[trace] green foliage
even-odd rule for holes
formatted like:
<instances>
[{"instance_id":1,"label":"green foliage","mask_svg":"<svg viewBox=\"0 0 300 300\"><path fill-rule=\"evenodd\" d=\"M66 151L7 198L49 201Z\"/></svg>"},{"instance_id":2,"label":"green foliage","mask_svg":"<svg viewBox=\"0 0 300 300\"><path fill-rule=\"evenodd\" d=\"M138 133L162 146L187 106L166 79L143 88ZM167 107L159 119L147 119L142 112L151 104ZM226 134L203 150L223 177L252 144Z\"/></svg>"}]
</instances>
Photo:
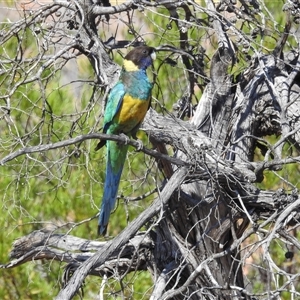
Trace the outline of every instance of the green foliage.
<instances>
[{"instance_id":1,"label":"green foliage","mask_svg":"<svg viewBox=\"0 0 300 300\"><path fill-rule=\"evenodd\" d=\"M59 60L43 69L44 60L37 61L36 67L31 65L25 58L54 54L54 48L45 49L39 44L39 39L31 28L18 29L12 37L0 45L0 57L6 72L0 72L0 106L9 107L9 114L0 116L0 144L1 158L21 148L58 142L79 135L99 130L101 126L102 96L93 81L94 73L87 59L80 57L69 61L70 66ZM0 263L5 263L14 240L36 230L43 228L57 232L65 232L88 239L96 239L97 220L83 221L97 215L102 196L105 168L105 149L95 152L96 141L87 141L79 145L74 145L53 150L20 156L0 167L1 228L0 239ZM204 77L209 75L210 60L217 45L216 37L208 27L208 16L202 11L195 14L196 21L187 24L187 33L192 52L198 53L201 45L203 52L202 59L204 74L197 74L197 80L190 91L188 85L190 73L186 69L181 55L165 51L158 52L158 57L154 67L156 73L151 75L155 80L153 106L157 111L165 113L173 112L173 105L186 94L192 93L192 103L197 104L203 91ZM131 221L150 204L155 196L155 190L163 179L155 165L155 161L141 153L130 150L120 185L118 204L110 219L109 234L114 237ZM170 22L169 13L165 8L143 12L136 11L111 18L110 25L101 24L99 32L104 41L117 34L129 40L140 40L155 48L164 44L182 49L181 33L174 21ZM39 261L29 263L10 270L0 269L0 299L48 299L59 292L64 263ZM265 25L267 30L257 37L249 49L241 46L237 36L233 37L240 60L230 72L237 75L249 62L241 52L245 51L251 57L257 50L266 53L273 49L284 26L285 16L278 12L278 2L267 1L265 4L269 10ZM104 292L108 299L147 299L151 292L152 281L148 272L137 272L126 276L122 281L108 280ZM258 185L261 189L299 188L298 169L297 165L288 165L277 171L265 172L263 182ZM284 264L293 273L300 263L299 255L295 255L292 261L285 258L286 246L278 242L271 244L271 255L278 266ZM102 279L88 277L85 282L85 299L96 299ZM254 291L265 292L264 273L253 267L247 276L254 285ZM239 20L238 27L251 39L251 32L255 24ZM113 60L121 65L125 51L111 51ZM286 143L285 150L287 157L296 155L296 150ZM252 255L253 265L263 265L263 258L259 255ZM146 135L142 132L139 137L150 148ZM267 137L267 141L274 145L279 137ZM20 60L15 69L10 67L15 58ZM263 157L258 151L254 159L262 161ZM178 11L180 18L184 19L184 13L181 7ZM5 32L11 28L7 23L1 29ZM283 293L282 297L288 300L288 293ZM138 202L137 197L148 196ZM263 22L257 14L257 22ZM275 23L275 30L270 33L269 28L274 28ZM262 281L254 280L258 275ZM118 27L120 22L127 25ZM294 185L286 185L287 180ZM290 39L291 48L294 40ZM23 72L32 68L31 72Z\"/></svg>"},{"instance_id":2,"label":"green foliage","mask_svg":"<svg viewBox=\"0 0 300 300\"><path fill-rule=\"evenodd\" d=\"M269 170L264 172L264 176L262 182L258 184L258 187L262 189L275 191L281 188L288 191L291 191L296 188L299 188L300 180L295 174L297 174L299 170L299 166L295 163L296 164L288 164L278 167L278 170ZM282 152L283 156L282 158L290 158L298 156L298 152L295 147L288 143L284 143L283 150ZM273 136L263 137L268 144L272 149L280 139L280 137ZM264 161L265 159L260 150L256 148L256 153L253 161ZM271 161L274 154L270 150L269 161Z\"/></svg>"},{"instance_id":3,"label":"green foliage","mask_svg":"<svg viewBox=\"0 0 300 300\"><path fill-rule=\"evenodd\" d=\"M59 233L69 233L83 238L97 239L97 218L89 222L85 221L98 213L102 195L105 170L105 149L97 152L93 151L98 141L91 140L78 145L67 146L58 149L19 156L0 167L1 227L0 245L1 249L0 256L1 263L6 263L13 241L35 230L44 229ZM29 57L37 57L40 50L36 38L30 29L20 30L17 35L5 42L0 50L0 56L5 59L17 57L20 48L24 54L24 61L20 60L16 72L0 73L0 103L10 107L9 114L0 121L1 136L0 140L1 158L21 148L53 143L93 131L99 130L101 126L101 99L98 88L94 86L94 82L87 80L95 76L87 59L79 57L74 61L70 61L72 73L76 72L77 78L68 80L68 65L60 65L60 61L43 69L44 60L39 60L31 72L23 72L33 67L25 60L25 54ZM110 219L109 230L110 235L115 236L131 221L152 202L155 192L155 181L161 177L157 172L154 161L143 154L130 150L120 186L118 206ZM9 270L0 269L0 299L47 299L57 294L61 286L60 279L65 265L57 262L37 261ZM129 299L141 299L140 295L151 288L152 282L148 274L139 272L125 276L123 282L125 295ZM84 290L86 299L96 298L101 282L100 278L87 278ZM135 200L146 193L151 194L140 202ZM149 145L146 135L142 134L140 138ZM113 283L121 288L120 284L113 280L108 281ZM14 89L7 98L7 95L13 85ZM121 61L121 56L116 54L117 60ZM12 66L9 62L6 67L8 69ZM35 78L38 73L42 67L42 72ZM47 54L52 54L51 48ZM23 37L21 41L18 36ZM83 79L83 83L78 80Z\"/></svg>"}]
</instances>

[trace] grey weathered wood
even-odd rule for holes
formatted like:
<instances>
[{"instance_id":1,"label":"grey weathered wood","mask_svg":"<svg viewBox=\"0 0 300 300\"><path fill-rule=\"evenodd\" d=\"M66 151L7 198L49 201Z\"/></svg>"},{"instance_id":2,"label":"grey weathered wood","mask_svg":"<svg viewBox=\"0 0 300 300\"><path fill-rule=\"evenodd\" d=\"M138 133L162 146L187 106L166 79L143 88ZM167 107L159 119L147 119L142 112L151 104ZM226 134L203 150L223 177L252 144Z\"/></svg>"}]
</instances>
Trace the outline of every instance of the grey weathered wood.
<instances>
[{"instance_id":1,"label":"grey weathered wood","mask_svg":"<svg viewBox=\"0 0 300 300\"><path fill-rule=\"evenodd\" d=\"M85 261L93 256L96 252L101 250L106 244L106 242L94 241L63 234L57 234L50 231L35 231L15 241L10 256L11 260L8 264L0 266L3 268L12 268L29 261L42 259L62 261L68 263L67 269L71 267L74 271ZM117 249L113 252L106 263L90 269L89 274L97 276L103 276L104 274L108 277L114 276L112 270L116 268L120 274L138 270L145 270L147 258L153 246L152 241L146 234L141 233L134 236L121 250L121 252Z\"/></svg>"},{"instance_id":2,"label":"grey weathered wood","mask_svg":"<svg viewBox=\"0 0 300 300\"><path fill-rule=\"evenodd\" d=\"M57 300L62 299L60 300L70 299L74 296L82 284L85 278L93 267L104 264L111 255L117 250L119 251L123 245L129 241L145 223L158 213L164 210L164 204L165 206L171 196L185 178L188 172L188 168L181 167L172 177L168 182L158 198L153 202L151 206L142 213L131 223L116 237L112 240L106 243L106 244L103 248L77 268L74 274L64 288L60 292L56 298Z\"/></svg>"},{"instance_id":3,"label":"grey weathered wood","mask_svg":"<svg viewBox=\"0 0 300 300\"><path fill-rule=\"evenodd\" d=\"M235 82L229 71L236 59L235 49L225 29L225 24L212 1L207 0L205 12L212 18L211 24L218 43L218 47L210 62L209 80L192 118L188 121L179 120L171 114L163 116L150 109L142 128L149 136L155 148L140 150L162 162L162 168L166 180L153 204L115 238L106 242L89 241L66 235L37 231L23 237L14 243L10 262L1 268L12 268L31 260L48 259L67 262L65 285L56 299L71 299L79 289L87 275L113 276L114 270L123 273L147 269L154 277L153 299L250 299L253 295L244 285L241 266L246 257L241 258L240 245L252 234L264 234L266 242L263 247L268 247L272 239L278 236L299 248L299 243L285 228L286 224L293 226L300 221L299 194L297 190L287 193L283 190L263 191L256 187L254 183L262 181L265 170L278 170L285 164L300 163L300 156L286 157L282 153L284 143L289 142L299 151L300 147L299 52L284 53L283 49L291 26L287 23L286 30L271 54L256 53ZM115 7L104 7L85 1L68 2L58 0L46 9L49 16L62 5L80 19L79 36L39 69L40 73L65 52L75 48L90 60L97 76L97 82L105 95L117 79L120 68L112 61L107 53L105 43L99 39L95 25L95 16L126 11L139 4L153 6L160 4L166 7L172 18L178 18L177 7L181 8L186 15L185 21L191 22L191 13L189 5L198 5L193 1L129 1ZM126 143L125 138L94 133L98 124L88 134L53 144L45 144L34 147L24 147L0 159L0 166L22 155L54 149L84 142L89 139L110 139ZM195 81L194 74L193 56L184 42L188 35L182 31L184 23L174 20L179 31L182 49L176 49L176 54L181 55L189 77L187 90L190 95ZM263 161L254 161L254 155L259 142L265 151ZM282 136L275 145L271 145L262 138L272 134ZM1 36L5 41L10 34L30 23L19 22L8 35ZM175 156L169 157L166 145L172 146ZM266 232L265 227L275 223L273 232ZM138 233L143 225L150 225L148 231ZM129 141L130 145L139 148L139 142ZM27 80L33 80L39 77L35 74Z\"/></svg>"},{"instance_id":4,"label":"grey weathered wood","mask_svg":"<svg viewBox=\"0 0 300 300\"><path fill-rule=\"evenodd\" d=\"M231 257L236 247L227 256L221 251L230 245L232 227L237 219L243 219L243 225L250 221L238 210L231 210L229 219L228 203L226 199L226 191L231 194L231 198L239 207L238 194L242 199L250 215L257 210L266 218L278 215L279 207L290 205L299 195L291 196L283 192L273 192L261 191L253 185L257 178L257 173L277 165L300 161L299 157L287 158L264 162L253 162L245 159L243 152L235 151L235 160L230 156L220 155L224 148L219 149L215 143L212 147L212 138L197 130L197 118L204 119L202 113L212 105L205 100L214 96L208 96L209 88L203 95L203 110L199 108L191 123L171 117L164 117L150 109L142 128L151 136L162 143L170 144L182 153L176 158L170 158L153 150L141 149L159 159L166 159L174 166L187 165L191 170L181 188L186 194L178 195L162 200L169 203L164 211L166 218L158 223L155 235L142 237L152 241L145 245L148 253L155 253L155 264L152 271L159 274L153 298L163 297L164 291L177 280L182 281L182 287L188 288L187 282L193 279L194 284L189 287L196 299L202 293L193 288L197 286L208 286L215 281L221 286L226 284L226 273L231 267ZM100 275L109 274L114 267L123 272L144 268L142 256L139 264L132 263L131 259L125 258L116 259L122 245L125 249L132 250L127 243L129 236L133 237L135 231L160 210L157 200L153 206L143 214L143 220L134 230L129 226L125 236L123 232L118 239L105 243L81 240L73 237L37 232L17 242L12 252L13 261L3 267L13 267L33 259L54 259L66 261L76 274L57 299L70 299L88 274ZM257 93L248 91L257 89L257 77L265 87L263 78L260 74L247 84L251 88L237 91L243 94L236 103L237 108L232 111L233 117L228 122L238 122L240 114L244 109L245 95L254 97L252 105L260 110L260 105L254 106ZM2 159L2 163L24 154L52 149L62 146L60 143L21 149L7 157ZM169 282L163 279L164 270L170 262L175 263L174 257L180 261L184 271L177 277L178 269L168 275ZM64 146L92 138L106 138L105 134L91 134L64 142ZM209 249L213 249L214 253L222 253L217 261L222 261L221 265L207 256ZM245 153L249 150L242 141L237 140L234 146L238 145ZM197 267L207 259L209 263L202 269ZM222 125L219 129L235 131L229 126ZM216 207L214 202L216 197L223 200ZM206 229L208 240L203 237L203 225ZM235 229L238 236L242 234L241 227ZM242 282L233 282L229 283L242 287ZM249 122L243 121L245 127L254 125ZM218 211L218 218L206 218L213 215ZM108 138L122 141L122 137L110 137ZM85 251L81 253L72 253L75 249ZM212 299L221 295L217 293L211 295ZM292 103L298 104L296 94ZM221 227L215 227L216 222L221 222ZM293 118L297 114L297 110L293 110ZM217 110L209 117L217 116ZM134 141L129 142L134 146L138 146ZM272 129L273 124L271 121L268 126ZM296 210L295 220L299 218ZM180 181L176 181L176 185L180 186ZM166 297L172 295L166 291ZM101 263L105 260L109 261L105 264ZM199 273L193 273L198 268ZM177 188L173 186L172 191ZM174 291L172 297L176 296Z\"/></svg>"}]
</instances>

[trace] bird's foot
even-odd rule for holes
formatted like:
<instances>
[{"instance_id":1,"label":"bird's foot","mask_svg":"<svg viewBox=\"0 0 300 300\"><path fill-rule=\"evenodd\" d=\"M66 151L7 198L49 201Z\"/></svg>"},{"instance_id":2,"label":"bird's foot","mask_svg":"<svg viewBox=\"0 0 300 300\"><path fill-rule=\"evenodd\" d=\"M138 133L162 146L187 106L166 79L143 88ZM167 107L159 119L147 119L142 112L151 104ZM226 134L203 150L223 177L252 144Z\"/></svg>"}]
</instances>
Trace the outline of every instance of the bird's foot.
<instances>
[{"instance_id":1,"label":"bird's foot","mask_svg":"<svg viewBox=\"0 0 300 300\"><path fill-rule=\"evenodd\" d=\"M122 133L120 133L119 136L123 138L124 139L126 140L124 141L119 141L118 144L125 145L127 145L130 140L130 139L126 134Z\"/></svg>"},{"instance_id":2,"label":"bird's foot","mask_svg":"<svg viewBox=\"0 0 300 300\"><path fill-rule=\"evenodd\" d=\"M136 147L136 151L139 151L143 149L143 142L141 140L137 139L136 140L137 144L138 143L137 149Z\"/></svg>"}]
</instances>

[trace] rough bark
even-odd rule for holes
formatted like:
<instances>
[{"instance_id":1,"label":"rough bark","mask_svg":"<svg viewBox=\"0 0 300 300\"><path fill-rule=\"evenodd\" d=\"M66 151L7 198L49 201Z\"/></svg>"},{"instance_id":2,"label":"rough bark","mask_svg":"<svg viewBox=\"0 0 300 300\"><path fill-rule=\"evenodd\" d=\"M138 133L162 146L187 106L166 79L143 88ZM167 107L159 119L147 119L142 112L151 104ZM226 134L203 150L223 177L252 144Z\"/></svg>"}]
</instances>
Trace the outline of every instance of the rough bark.
<instances>
[{"instance_id":1,"label":"rough bark","mask_svg":"<svg viewBox=\"0 0 300 300\"><path fill-rule=\"evenodd\" d=\"M156 158L165 180L154 203L116 237L106 242L98 242L60 234L36 231L14 243L10 261L1 268L12 268L31 260L46 259L68 262L64 285L56 299L71 299L82 286L87 275L114 277L115 272L122 275L138 270L147 270L152 273L154 285L151 299L252 299L256 295L244 282L242 267L248 254L242 245L251 235L256 234L263 238L259 245L268 249L274 237L289 242L300 250L300 243L292 234L289 226L298 226L300 219L300 202L297 189L287 194L284 190L270 191L260 190L255 184L262 181L266 170L279 170L285 164L299 163L300 156L286 156L283 152L283 145L290 142L299 152L300 148L299 121L300 117L299 84L299 53L286 53L282 51L290 26L287 22L286 31L272 54L257 53L244 71L234 79L229 70L235 65L237 53L224 28L225 24L211 1L207 0L207 15L212 18L212 27L217 37L218 46L211 60L209 81L206 85L201 98L191 119L184 121L172 115L163 116L150 109L142 127L149 137L155 149L141 148L143 152ZM129 1L115 8L72 4L57 1L55 5L64 5L80 18L79 36L71 47L89 58L97 76L98 84L107 92L117 78L119 68L109 59L107 47L120 47L118 43L107 45L99 39L96 29L95 17L135 8L136 1ZM176 9L184 9L186 20L190 21L190 1L157 1L153 6L159 3L166 7L171 17L176 19L176 25L181 31L180 51L184 65L188 72L187 99L191 96L197 77L191 71L199 68L196 59L190 60L189 45L184 43L188 38L183 29L185 22L179 22ZM90 134L54 144L23 148L1 159L0 166L24 154L43 151L82 142L87 139L100 138L124 141L123 137ZM271 145L261 138L269 135L281 136L276 145ZM261 148L263 159L259 161L254 159L256 148ZM298 278L282 271L290 285ZM173 157L168 156L167 145L171 146L175 153ZM139 142L129 141L130 145L139 148ZM274 292L273 299L279 299L279 292ZM147 226L148 231L139 231L143 226ZM146 5L143 0L139 6ZM265 227L272 228L269 233Z\"/></svg>"}]
</instances>

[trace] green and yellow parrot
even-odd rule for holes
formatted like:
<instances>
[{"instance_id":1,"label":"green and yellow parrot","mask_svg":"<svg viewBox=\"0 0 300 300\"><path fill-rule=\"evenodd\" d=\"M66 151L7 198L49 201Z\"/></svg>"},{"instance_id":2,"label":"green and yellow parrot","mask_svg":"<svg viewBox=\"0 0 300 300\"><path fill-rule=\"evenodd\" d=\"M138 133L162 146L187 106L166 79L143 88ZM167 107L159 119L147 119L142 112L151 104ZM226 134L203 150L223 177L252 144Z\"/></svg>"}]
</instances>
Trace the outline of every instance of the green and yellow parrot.
<instances>
[{"instance_id":1,"label":"green and yellow parrot","mask_svg":"<svg viewBox=\"0 0 300 300\"><path fill-rule=\"evenodd\" d=\"M104 115L104 123L103 132L109 134L125 134L136 139L136 133L146 114L151 102L151 92L153 85L150 81L147 75L146 70L152 63L156 56L154 48L146 46L138 46L129 52L125 57L119 80L109 93ZM96 150L105 145L107 146L106 166L106 175L104 188L104 192L98 224L98 233L105 236L110 214L115 205L120 179L127 153L128 145L110 141L100 141L96 148Z\"/></svg>"}]
</instances>

